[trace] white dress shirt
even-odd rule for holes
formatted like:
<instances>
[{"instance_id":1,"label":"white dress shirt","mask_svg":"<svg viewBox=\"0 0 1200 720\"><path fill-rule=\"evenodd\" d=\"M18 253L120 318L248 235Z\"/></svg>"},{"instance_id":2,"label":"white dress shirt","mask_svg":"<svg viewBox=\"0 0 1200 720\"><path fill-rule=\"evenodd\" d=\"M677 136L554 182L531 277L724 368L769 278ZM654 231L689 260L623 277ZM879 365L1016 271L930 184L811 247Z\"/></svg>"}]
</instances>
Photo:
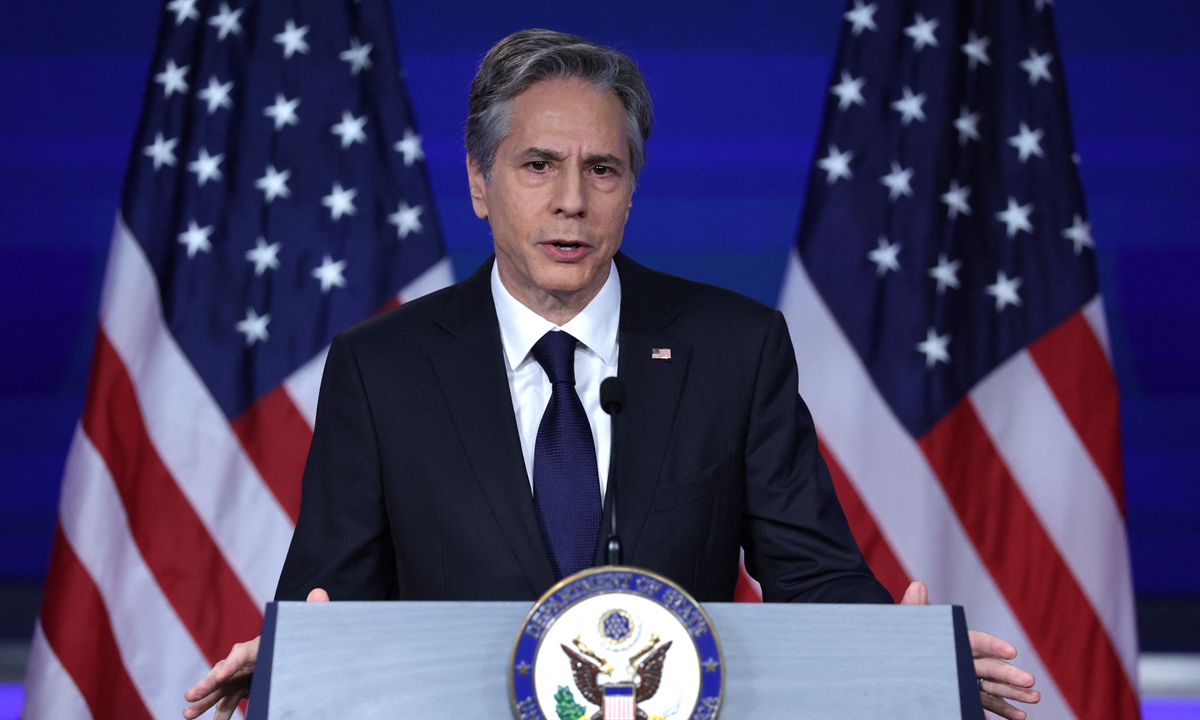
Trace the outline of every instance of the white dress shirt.
<instances>
[{"instance_id":1,"label":"white dress shirt","mask_svg":"<svg viewBox=\"0 0 1200 720\"><path fill-rule=\"evenodd\" d=\"M506 363L507 376L527 473L532 491L534 454L538 429L552 393L552 387L547 375L530 353L533 346L547 331L562 330L579 340L575 353L575 387L589 421L595 446L601 498L603 503L610 461L611 427L609 416L600 408L599 387L604 378L617 375L618 343L617 339L621 294L620 283L615 263L611 263L608 279L595 297L579 314L560 327L541 317L513 297L503 285L495 263L491 275L491 288L498 319Z\"/></svg>"}]
</instances>

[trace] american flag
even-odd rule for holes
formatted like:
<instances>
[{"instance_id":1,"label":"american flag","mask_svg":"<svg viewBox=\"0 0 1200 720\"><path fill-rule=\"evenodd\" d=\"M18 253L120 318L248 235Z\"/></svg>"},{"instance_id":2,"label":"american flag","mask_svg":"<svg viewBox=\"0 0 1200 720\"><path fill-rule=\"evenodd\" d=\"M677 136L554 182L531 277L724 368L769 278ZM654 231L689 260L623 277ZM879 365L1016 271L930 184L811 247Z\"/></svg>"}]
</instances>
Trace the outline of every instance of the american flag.
<instances>
[{"instance_id":1,"label":"american flag","mask_svg":"<svg viewBox=\"0 0 1200 720\"><path fill-rule=\"evenodd\" d=\"M452 280L424 168L422 146L402 84L386 0L171 0L166 3L110 251L88 393L65 469L59 518L26 684L25 718L177 718L185 705L181 695L237 642L256 637L292 534L326 349L334 334L377 310L443 286Z\"/></svg>"},{"instance_id":2,"label":"american flag","mask_svg":"<svg viewBox=\"0 0 1200 720\"><path fill-rule=\"evenodd\" d=\"M1018 664L1036 674L1043 697L1039 718L1136 718L1136 631L1123 506L1117 387L1109 355L1091 231L1078 174L1050 0L851 0L847 10L801 226L781 297L798 355L802 393L812 409L843 505L871 566L896 596L912 578L928 582L932 601L965 605L969 624L1013 642L1021 652Z\"/></svg>"}]
</instances>

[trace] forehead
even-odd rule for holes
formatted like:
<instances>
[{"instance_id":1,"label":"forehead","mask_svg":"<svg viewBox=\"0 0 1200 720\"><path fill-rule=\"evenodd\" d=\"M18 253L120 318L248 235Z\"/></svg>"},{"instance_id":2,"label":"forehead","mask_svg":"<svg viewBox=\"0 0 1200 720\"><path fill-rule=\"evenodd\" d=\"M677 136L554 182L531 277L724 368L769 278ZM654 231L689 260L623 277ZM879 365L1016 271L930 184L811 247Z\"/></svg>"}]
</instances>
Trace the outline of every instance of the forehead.
<instances>
[{"instance_id":1,"label":"forehead","mask_svg":"<svg viewBox=\"0 0 1200 720\"><path fill-rule=\"evenodd\" d=\"M615 92L599 90L585 81L573 78L546 80L534 84L513 99L511 105L509 134L504 143L511 150L521 152L533 145L566 152L577 150L606 153L627 158L625 109Z\"/></svg>"}]
</instances>

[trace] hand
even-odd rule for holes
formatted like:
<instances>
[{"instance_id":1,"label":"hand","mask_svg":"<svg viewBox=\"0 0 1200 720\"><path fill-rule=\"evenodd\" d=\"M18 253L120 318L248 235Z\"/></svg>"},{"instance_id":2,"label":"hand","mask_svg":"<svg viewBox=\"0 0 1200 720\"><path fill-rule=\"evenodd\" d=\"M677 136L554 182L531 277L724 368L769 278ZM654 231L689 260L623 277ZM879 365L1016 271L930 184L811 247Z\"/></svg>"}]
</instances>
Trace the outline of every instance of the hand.
<instances>
[{"instance_id":1,"label":"hand","mask_svg":"<svg viewBox=\"0 0 1200 720\"><path fill-rule=\"evenodd\" d=\"M185 693L185 698L190 704L182 713L187 720L194 720L215 705L214 720L230 720L240 701L248 696L252 676L259 648L260 637L247 642L235 644L226 658L220 661L195 685ZM307 602L329 602L329 596L325 590L317 588L308 593Z\"/></svg>"},{"instance_id":2,"label":"hand","mask_svg":"<svg viewBox=\"0 0 1200 720\"><path fill-rule=\"evenodd\" d=\"M1005 700L1012 700L1032 704L1040 701L1040 693L1032 689L1035 683L1033 675L1007 662L1017 657L1017 651L1010 643L983 632L969 631L969 640L974 660L975 672L981 680L981 699L984 708L1008 720L1025 720L1027 712L1011 705ZM928 591L924 583L914 580L906 590L900 604L923 605L928 603Z\"/></svg>"}]
</instances>

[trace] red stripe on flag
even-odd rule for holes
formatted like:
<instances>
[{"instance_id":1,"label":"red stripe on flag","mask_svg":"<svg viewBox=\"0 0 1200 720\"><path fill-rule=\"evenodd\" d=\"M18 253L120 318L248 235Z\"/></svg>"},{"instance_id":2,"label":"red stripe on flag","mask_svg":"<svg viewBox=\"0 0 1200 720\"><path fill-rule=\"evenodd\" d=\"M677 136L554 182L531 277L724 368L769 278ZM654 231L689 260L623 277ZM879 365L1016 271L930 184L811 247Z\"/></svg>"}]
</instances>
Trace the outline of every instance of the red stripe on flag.
<instances>
[{"instance_id":1,"label":"red stripe on flag","mask_svg":"<svg viewBox=\"0 0 1200 720\"><path fill-rule=\"evenodd\" d=\"M233 430L265 482L294 523L297 519L300 507L301 479L313 433L282 384L260 398L231 423Z\"/></svg>"},{"instance_id":2,"label":"red stripe on flag","mask_svg":"<svg viewBox=\"0 0 1200 720\"><path fill-rule=\"evenodd\" d=\"M739 562L739 575L735 589L734 602L762 603L762 598L760 593L755 583L749 575L743 562Z\"/></svg>"},{"instance_id":3,"label":"red stripe on flag","mask_svg":"<svg viewBox=\"0 0 1200 720\"><path fill-rule=\"evenodd\" d=\"M872 571L898 604L911 580L870 512L833 454L825 444L821 443L820 451L830 472L838 498L854 536Z\"/></svg>"},{"instance_id":4,"label":"red stripe on flag","mask_svg":"<svg viewBox=\"0 0 1200 720\"><path fill-rule=\"evenodd\" d=\"M1124 499L1121 462L1118 388L1115 376L1102 346L1081 311L1071 316L1028 347L1029 352L1055 397L1108 484L1118 507L1124 515Z\"/></svg>"},{"instance_id":5,"label":"red stripe on flag","mask_svg":"<svg viewBox=\"0 0 1200 720\"><path fill-rule=\"evenodd\" d=\"M373 313L372 316L373 317L382 313L400 306L402 303L398 297L392 297L382 306Z\"/></svg>"},{"instance_id":6,"label":"red stripe on flag","mask_svg":"<svg viewBox=\"0 0 1200 720\"><path fill-rule=\"evenodd\" d=\"M179 617L210 662L224 658L231 646L259 634L262 615L160 458L146 430L131 377L101 327L97 337L90 383L81 421L83 428L107 465L124 506L133 537L145 561Z\"/></svg>"},{"instance_id":7,"label":"red stripe on flag","mask_svg":"<svg viewBox=\"0 0 1200 720\"><path fill-rule=\"evenodd\" d=\"M1138 718L1137 698L1112 643L1100 621L991 442L972 406L965 399L918 441L982 559L1077 718Z\"/></svg>"},{"instance_id":8,"label":"red stripe on flag","mask_svg":"<svg viewBox=\"0 0 1200 720\"><path fill-rule=\"evenodd\" d=\"M151 719L151 715L126 670L99 590L69 544L60 526L56 526L40 616L44 633L50 647L79 690L94 718Z\"/></svg>"}]
</instances>

